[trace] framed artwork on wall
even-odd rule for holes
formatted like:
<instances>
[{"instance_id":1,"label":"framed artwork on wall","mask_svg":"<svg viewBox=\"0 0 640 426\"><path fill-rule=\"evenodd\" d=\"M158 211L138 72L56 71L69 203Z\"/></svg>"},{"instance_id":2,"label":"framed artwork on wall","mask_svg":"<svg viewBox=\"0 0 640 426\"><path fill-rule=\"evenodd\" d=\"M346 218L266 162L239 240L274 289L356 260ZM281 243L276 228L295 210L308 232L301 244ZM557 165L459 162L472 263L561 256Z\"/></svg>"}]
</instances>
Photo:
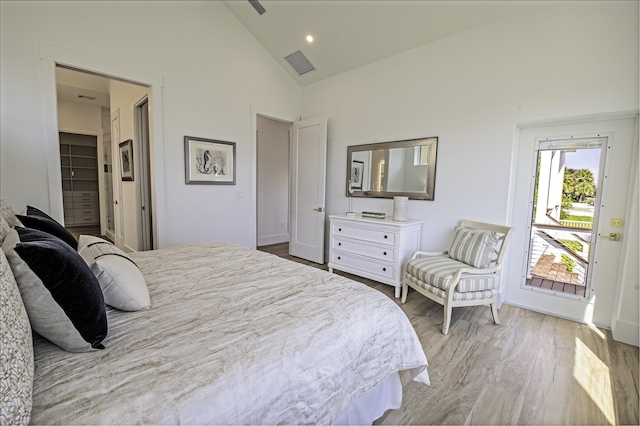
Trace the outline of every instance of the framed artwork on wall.
<instances>
[{"instance_id":1,"label":"framed artwork on wall","mask_svg":"<svg viewBox=\"0 0 640 426\"><path fill-rule=\"evenodd\" d=\"M185 184L222 184L235 185L236 177L235 169L236 167L236 143L188 136L184 136L185 154Z\"/></svg>"},{"instance_id":2,"label":"framed artwork on wall","mask_svg":"<svg viewBox=\"0 0 640 426\"><path fill-rule=\"evenodd\" d=\"M351 188L354 190L362 190L364 165L365 162L353 160L351 168Z\"/></svg>"},{"instance_id":3,"label":"framed artwork on wall","mask_svg":"<svg viewBox=\"0 0 640 426\"><path fill-rule=\"evenodd\" d=\"M130 139L119 144L120 160L120 165L121 177L122 181L134 181L133 149L132 139Z\"/></svg>"}]
</instances>

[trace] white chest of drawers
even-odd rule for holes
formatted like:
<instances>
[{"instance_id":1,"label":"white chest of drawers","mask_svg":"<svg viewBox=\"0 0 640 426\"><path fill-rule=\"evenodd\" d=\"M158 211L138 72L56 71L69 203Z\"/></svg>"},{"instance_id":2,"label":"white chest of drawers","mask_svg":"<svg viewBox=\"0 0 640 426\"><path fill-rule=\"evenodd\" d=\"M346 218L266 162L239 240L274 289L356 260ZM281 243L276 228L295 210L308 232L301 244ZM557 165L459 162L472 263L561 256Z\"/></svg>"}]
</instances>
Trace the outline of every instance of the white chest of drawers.
<instances>
[{"instance_id":1,"label":"white chest of drawers","mask_svg":"<svg viewBox=\"0 0 640 426\"><path fill-rule=\"evenodd\" d=\"M331 273L335 269L391 285L395 287L395 298L400 297L402 267L414 251L419 249L421 238L421 230L423 221L411 220L404 222L395 222L390 219L378 219L357 217L348 217L344 215L330 215L330 251L328 267Z\"/></svg>"}]
</instances>

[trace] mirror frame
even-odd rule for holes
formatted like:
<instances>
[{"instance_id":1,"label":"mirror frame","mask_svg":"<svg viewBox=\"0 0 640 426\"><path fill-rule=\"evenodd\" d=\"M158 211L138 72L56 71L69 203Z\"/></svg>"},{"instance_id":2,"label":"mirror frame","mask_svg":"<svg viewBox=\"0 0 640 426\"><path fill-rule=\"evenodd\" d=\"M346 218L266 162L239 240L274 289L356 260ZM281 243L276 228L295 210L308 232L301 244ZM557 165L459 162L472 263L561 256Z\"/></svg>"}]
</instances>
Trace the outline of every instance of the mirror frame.
<instances>
[{"instance_id":1,"label":"mirror frame","mask_svg":"<svg viewBox=\"0 0 640 426\"><path fill-rule=\"evenodd\" d=\"M438 137L428 137L415 139L348 146L347 151L346 195L356 197L381 198L392 198L395 196L404 196L409 197L409 199L434 201L436 166ZM349 187L352 163L352 157L354 152L358 152L378 150L386 150L394 148L408 148L417 146L428 146L434 148L429 150L428 159L427 184L427 192L374 191L352 190L350 195Z\"/></svg>"}]
</instances>

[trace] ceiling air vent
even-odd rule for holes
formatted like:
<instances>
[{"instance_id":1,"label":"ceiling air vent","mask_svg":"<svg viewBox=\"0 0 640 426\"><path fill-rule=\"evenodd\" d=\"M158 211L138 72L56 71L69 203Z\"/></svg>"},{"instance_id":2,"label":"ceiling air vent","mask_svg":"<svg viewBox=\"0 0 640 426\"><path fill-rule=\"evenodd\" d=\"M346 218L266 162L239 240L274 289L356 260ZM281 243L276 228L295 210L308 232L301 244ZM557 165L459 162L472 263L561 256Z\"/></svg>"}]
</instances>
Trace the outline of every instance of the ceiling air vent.
<instances>
[{"instance_id":1,"label":"ceiling air vent","mask_svg":"<svg viewBox=\"0 0 640 426\"><path fill-rule=\"evenodd\" d=\"M304 55L300 50L299 50L285 57L287 61L300 76L315 70L315 68Z\"/></svg>"},{"instance_id":2,"label":"ceiling air vent","mask_svg":"<svg viewBox=\"0 0 640 426\"><path fill-rule=\"evenodd\" d=\"M264 15L262 14L266 13L266 9L260 4L258 0L248 0L249 2L258 13L260 15Z\"/></svg>"}]
</instances>

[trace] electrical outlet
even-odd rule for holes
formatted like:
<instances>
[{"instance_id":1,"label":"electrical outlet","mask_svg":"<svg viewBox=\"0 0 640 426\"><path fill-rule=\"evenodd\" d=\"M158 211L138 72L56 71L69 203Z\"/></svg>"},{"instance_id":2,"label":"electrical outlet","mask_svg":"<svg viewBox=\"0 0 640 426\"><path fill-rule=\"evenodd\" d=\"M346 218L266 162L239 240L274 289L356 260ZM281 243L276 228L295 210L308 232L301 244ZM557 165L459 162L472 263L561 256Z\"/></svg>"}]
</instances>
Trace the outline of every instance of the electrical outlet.
<instances>
[{"instance_id":1,"label":"electrical outlet","mask_svg":"<svg viewBox=\"0 0 640 426\"><path fill-rule=\"evenodd\" d=\"M611 220L611 226L616 227L622 227L623 225L623 220L618 218L615 218Z\"/></svg>"}]
</instances>

